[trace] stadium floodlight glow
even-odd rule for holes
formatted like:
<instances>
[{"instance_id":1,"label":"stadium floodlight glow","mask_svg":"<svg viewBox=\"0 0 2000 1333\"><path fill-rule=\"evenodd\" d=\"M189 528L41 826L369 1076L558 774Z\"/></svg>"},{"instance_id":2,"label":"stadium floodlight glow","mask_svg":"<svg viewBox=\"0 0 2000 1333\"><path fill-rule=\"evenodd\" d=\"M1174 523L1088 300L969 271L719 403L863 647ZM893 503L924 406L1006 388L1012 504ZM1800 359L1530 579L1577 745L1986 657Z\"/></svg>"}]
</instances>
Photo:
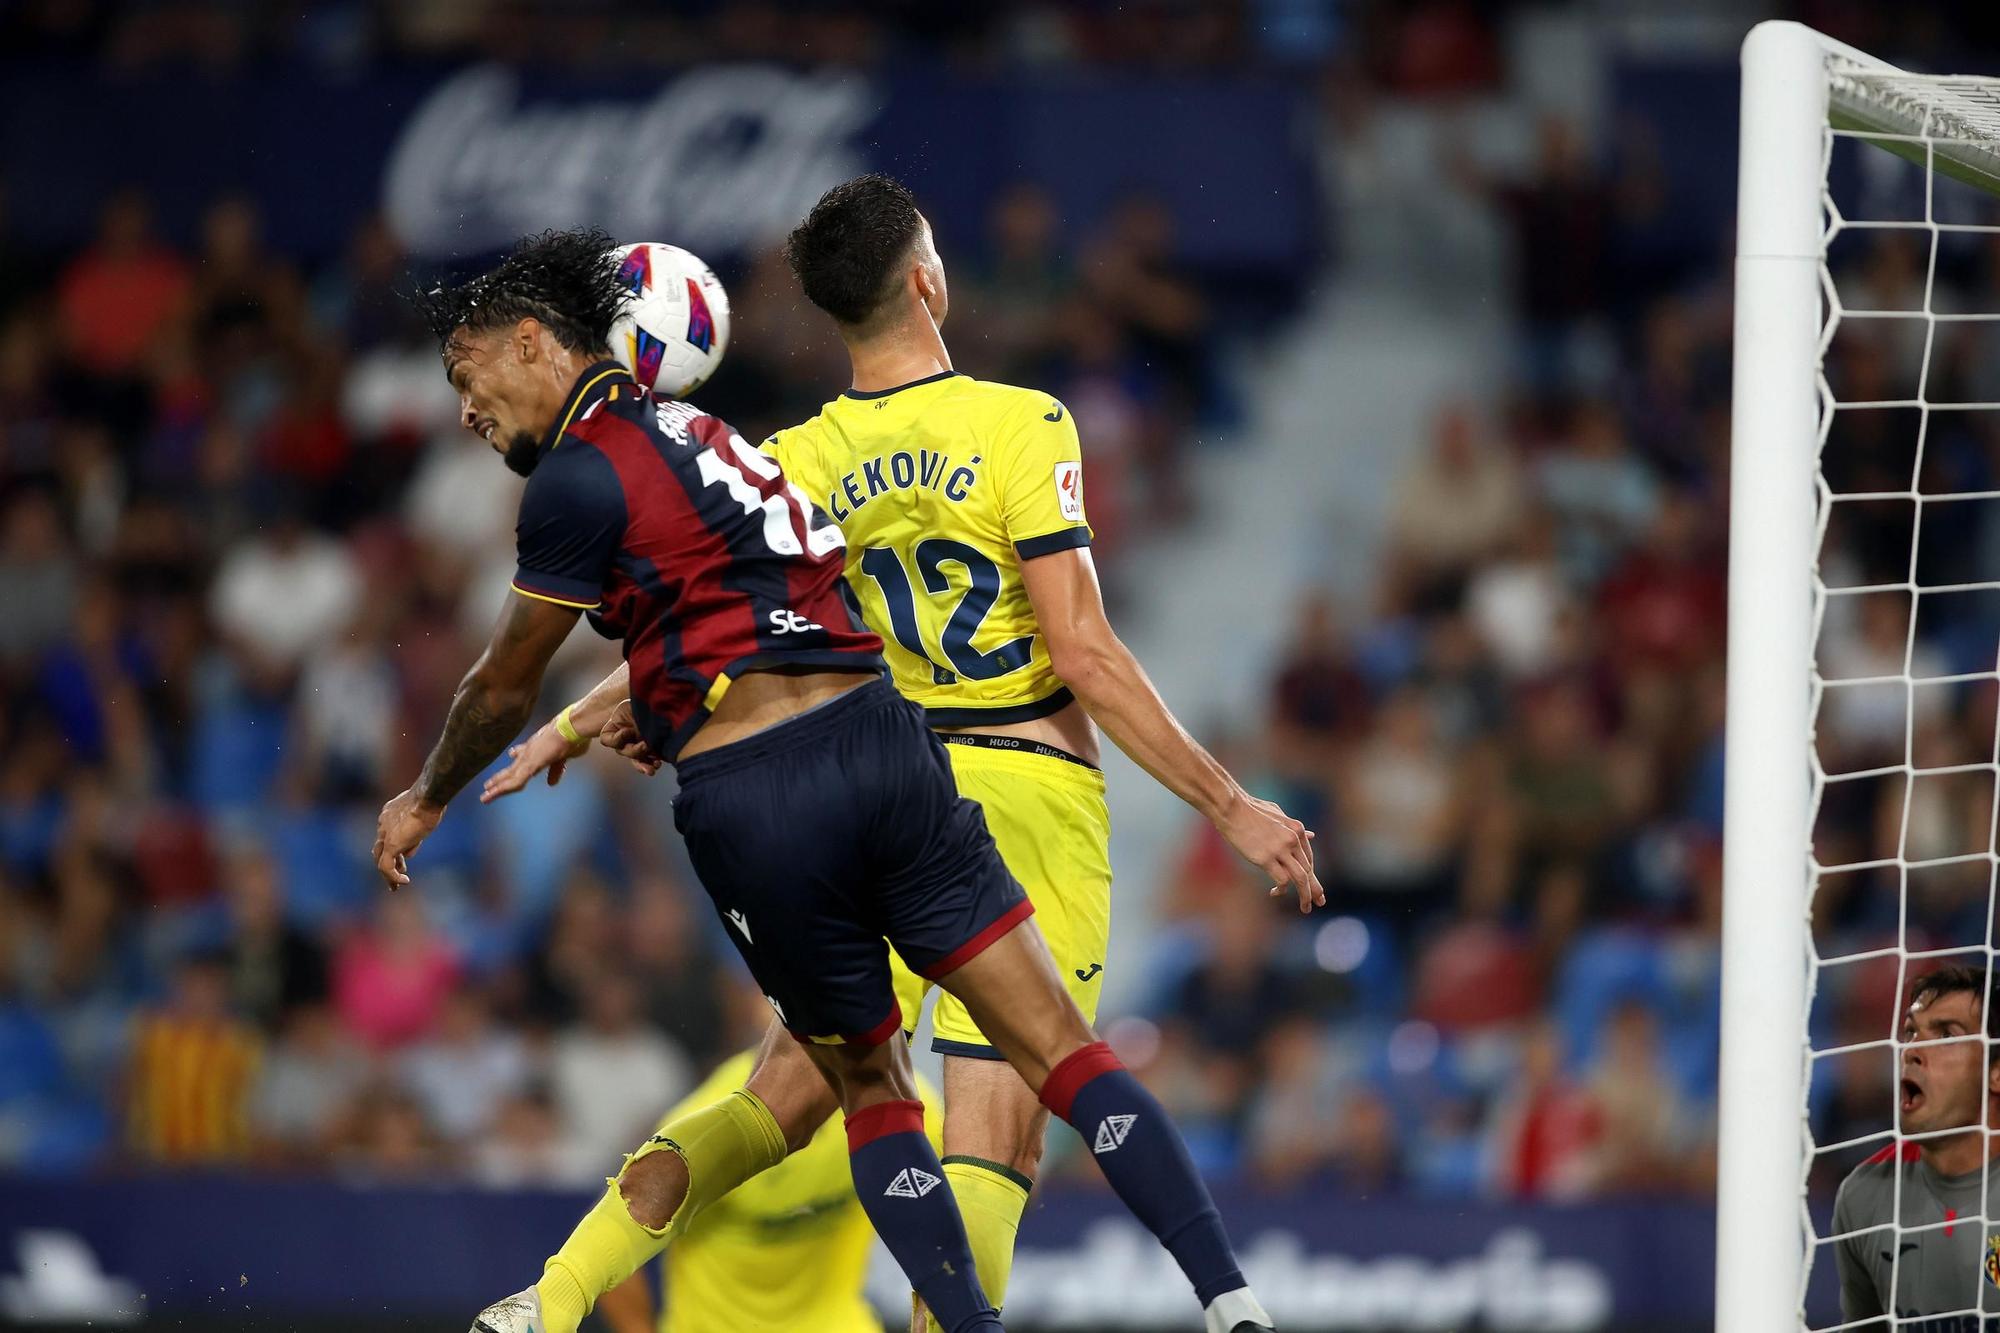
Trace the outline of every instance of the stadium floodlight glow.
<instances>
[{"instance_id":1,"label":"stadium floodlight glow","mask_svg":"<svg viewBox=\"0 0 2000 1333\"><path fill-rule=\"evenodd\" d=\"M1743 43L1733 374L1723 980L1716 1329L1721 1333L1768 1333L1806 1328L1805 1285L1813 1264L1833 1265L1833 1235L1818 1235L1805 1205L1806 1178L1816 1155L1878 1139L1895 1147L1935 1137L1890 1130L1837 1144L1814 1144L1806 1104L1811 1070L1875 1042L1813 1050L1807 1019L1813 993L1825 968L1895 957L1900 995L1925 956L1957 952L1963 960L1992 965L1994 845L1960 856L1910 856L1910 798L1919 780L1956 772L1992 772L1993 762L1927 768L1916 759L1918 690L1995 679L1989 670L1950 676L1914 672L1918 611L1925 596L2000 588L2000 583L1920 584L1916 558L1927 506L1999 499L1993 492L1936 493L1920 474L1934 413L1997 410L2000 403L1934 401L1931 362L1942 329L1969 327L2000 315L1936 311L1933 303L1941 237L2000 231L1939 216L1934 203L1941 176L2000 194L2000 80L1910 74L1790 21L1760 23ZM1870 230L1898 230L1929 243L1920 307L1903 310L1845 308L1827 255L1838 237ZM1822 455L1837 418L1856 409L1892 409L1915 414L1916 449L1907 489L1840 493L1830 486ZM1839 506L1865 502L1907 503L1912 512L1908 571L1904 581L1829 587L1819 550ZM1812 930L1813 895L1826 875L1867 870L1894 874L1902 890L1897 947L1821 957ZM1910 872L1959 861L1987 865L1987 934L1977 947L1930 951L1912 948L1907 924ZM1849 781L1902 781L1905 819L1895 856L1820 865L1812 836L1822 797ZM1902 692L1902 763L1828 774L1813 719L1840 691L1876 687ZM1885 593L1908 600L1902 673L1822 679L1815 646L1828 614ZM1921 172L1922 216L1899 220L1843 217L1828 183L1836 146L1853 139L1910 160ZM1914 392L1842 400L1826 370L1837 331L1874 320L1922 339ZM1967 1314L1976 1314L1980 1295L1969 1287Z\"/></svg>"}]
</instances>

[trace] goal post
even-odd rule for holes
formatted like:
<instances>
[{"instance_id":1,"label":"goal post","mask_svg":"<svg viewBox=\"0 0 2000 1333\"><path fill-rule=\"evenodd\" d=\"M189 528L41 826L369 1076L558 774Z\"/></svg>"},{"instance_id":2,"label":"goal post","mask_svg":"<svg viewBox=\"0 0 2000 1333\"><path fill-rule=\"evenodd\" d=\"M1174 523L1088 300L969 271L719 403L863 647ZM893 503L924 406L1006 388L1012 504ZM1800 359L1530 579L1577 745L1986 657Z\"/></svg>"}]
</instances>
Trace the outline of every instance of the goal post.
<instances>
[{"instance_id":1,"label":"goal post","mask_svg":"<svg viewBox=\"0 0 2000 1333\"><path fill-rule=\"evenodd\" d=\"M2000 402L1934 401L1933 352L1957 321L2000 321L2000 312L1942 312L1935 303L1941 239L2000 233L1994 221L1949 222L1934 205L1940 176L2000 194L2000 80L1910 74L1793 22L1758 24L1743 42L1734 322L1716 1315L1717 1333L1768 1333L1804 1329L1809 1266L1833 1260L1807 1209L1806 1184L1816 1153L1905 1144L1900 1122L1840 1144L1815 1145L1807 1103L1816 1062L1879 1050L1893 1059L1894 1036L1815 1051L1808 1032L1815 987L1831 966L1890 960L1901 992L1917 965L1946 953L1982 951L1993 962L1994 831L1983 848L1937 857L1911 847L1910 802L1920 780L1977 770L1993 774L1995 821L2000 824L2000 738L1991 762L1927 768L1917 753L1918 692L1999 679L1990 656L1979 671L1945 676L1917 671L1918 620L1926 595L2000 592L2000 579L1938 586L1919 582L1918 556L1927 504L2000 500L2000 492L1927 492L1923 460L1934 417L2000 409ZM1876 871L1896 877L1902 897L1896 946L1823 958L1813 934L1814 892L1828 875ZM1829 252L1838 237L1908 232L1928 239L1921 303L1845 309ZM1830 486L1824 452L1844 411L1904 411L1917 422L1907 484L1846 494ZM1820 557L1837 509L1854 503L1907 505L1911 514L1909 568L1895 580L1829 585ZM1911 874L1955 862L1987 865L1987 936L1977 944L1925 952L1910 945ZM1831 697L1853 687L1888 689L1900 695L1901 762L1830 774L1822 761L1815 720ZM1849 607L1870 596L1893 596L1909 605L1900 673L1823 679L1818 661L1822 628L1836 603ZM1823 798L1834 784L1878 779L1902 782L1903 824L1897 848L1818 862L1813 840ZM1914 162L1921 177L1921 218L1844 219L1829 184L1836 146L1853 139ZM1920 332L1913 391L1841 398L1826 366L1839 331L1867 323Z\"/></svg>"},{"instance_id":2,"label":"goal post","mask_svg":"<svg viewBox=\"0 0 2000 1333\"><path fill-rule=\"evenodd\" d=\"M1806 1240L1800 1222L1807 1146L1803 1132L1808 902L1811 595L1816 505L1812 482L1819 431L1818 369L1823 180L1828 99L1824 49L1815 33L1795 23L1772 21L1753 28L1743 46L1733 361L1721 1048L1718 1142L1717 1333L1772 1333L1800 1326Z\"/></svg>"}]
</instances>

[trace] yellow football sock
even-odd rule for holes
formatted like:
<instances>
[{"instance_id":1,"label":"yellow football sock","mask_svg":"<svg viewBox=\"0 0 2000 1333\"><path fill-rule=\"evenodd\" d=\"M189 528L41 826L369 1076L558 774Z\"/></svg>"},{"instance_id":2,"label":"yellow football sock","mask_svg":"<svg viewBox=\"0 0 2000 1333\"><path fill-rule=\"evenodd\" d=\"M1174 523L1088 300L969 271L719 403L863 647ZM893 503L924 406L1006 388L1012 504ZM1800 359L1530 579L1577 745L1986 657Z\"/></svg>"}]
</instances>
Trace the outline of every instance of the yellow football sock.
<instances>
[{"instance_id":1,"label":"yellow football sock","mask_svg":"<svg viewBox=\"0 0 2000 1333\"><path fill-rule=\"evenodd\" d=\"M1003 1306L1011 1273L1018 1228L1027 1203L1032 1182L1026 1176L1006 1166L975 1157L954 1155L943 1158L943 1168L963 1219L981 1288L997 1310ZM935 1318L928 1320L929 1333L941 1333Z\"/></svg>"},{"instance_id":2,"label":"yellow football sock","mask_svg":"<svg viewBox=\"0 0 2000 1333\"><path fill-rule=\"evenodd\" d=\"M703 1209L748 1179L784 1159L785 1136L766 1106L748 1089L738 1089L719 1102L667 1123L659 1134L626 1159L625 1166L655 1151L677 1151L686 1165L689 1181L686 1196L664 1229L643 1227L632 1217L614 1179L607 1181L607 1190L548 1263L537 1289L549 1333L574 1333L599 1298L659 1254Z\"/></svg>"}]
</instances>

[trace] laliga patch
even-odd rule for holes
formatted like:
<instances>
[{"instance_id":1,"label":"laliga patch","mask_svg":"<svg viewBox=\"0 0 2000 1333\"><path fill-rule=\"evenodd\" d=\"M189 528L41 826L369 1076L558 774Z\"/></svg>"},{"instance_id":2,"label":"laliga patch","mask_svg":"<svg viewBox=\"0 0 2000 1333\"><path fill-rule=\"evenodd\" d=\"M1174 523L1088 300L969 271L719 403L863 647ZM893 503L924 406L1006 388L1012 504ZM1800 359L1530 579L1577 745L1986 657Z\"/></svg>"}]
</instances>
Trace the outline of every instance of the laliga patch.
<instances>
[{"instance_id":1,"label":"laliga patch","mask_svg":"<svg viewBox=\"0 0 2000 1333\"><path fill-rule=\"evenodd\" d=\"M1083 503L1081 493L1081 462L1066 461L1057 463L1054 470L1054 479L1061 516L1070 522L1081 522L1083 518Z\"/></svg>"}]
</instances>

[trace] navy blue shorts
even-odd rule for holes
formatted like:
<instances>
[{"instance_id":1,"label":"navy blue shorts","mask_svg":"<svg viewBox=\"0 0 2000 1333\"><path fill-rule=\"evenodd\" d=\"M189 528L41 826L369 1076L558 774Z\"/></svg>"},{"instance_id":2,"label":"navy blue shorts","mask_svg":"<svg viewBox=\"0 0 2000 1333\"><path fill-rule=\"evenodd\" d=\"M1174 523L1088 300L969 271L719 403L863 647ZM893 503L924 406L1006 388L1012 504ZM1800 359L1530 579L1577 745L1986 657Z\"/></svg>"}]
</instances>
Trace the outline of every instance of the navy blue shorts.
<instances>
[{"instance_id":1,"label":"navy blue shorts","mask_svg":"<svg viewBox=\"0 0 2000 1333\"><path fill-rule=\"evenodd\" d=\"M959 796L945 749L930 730L920 709L877 680L764 732L680 762L675 819L695 869L734 943L786 1028L799 1040L880 1044L901 1029L885 940L921 975L942 977L1030 916L1033 906L999 856L978 805Z\"/></svg>"}]
</instances>

